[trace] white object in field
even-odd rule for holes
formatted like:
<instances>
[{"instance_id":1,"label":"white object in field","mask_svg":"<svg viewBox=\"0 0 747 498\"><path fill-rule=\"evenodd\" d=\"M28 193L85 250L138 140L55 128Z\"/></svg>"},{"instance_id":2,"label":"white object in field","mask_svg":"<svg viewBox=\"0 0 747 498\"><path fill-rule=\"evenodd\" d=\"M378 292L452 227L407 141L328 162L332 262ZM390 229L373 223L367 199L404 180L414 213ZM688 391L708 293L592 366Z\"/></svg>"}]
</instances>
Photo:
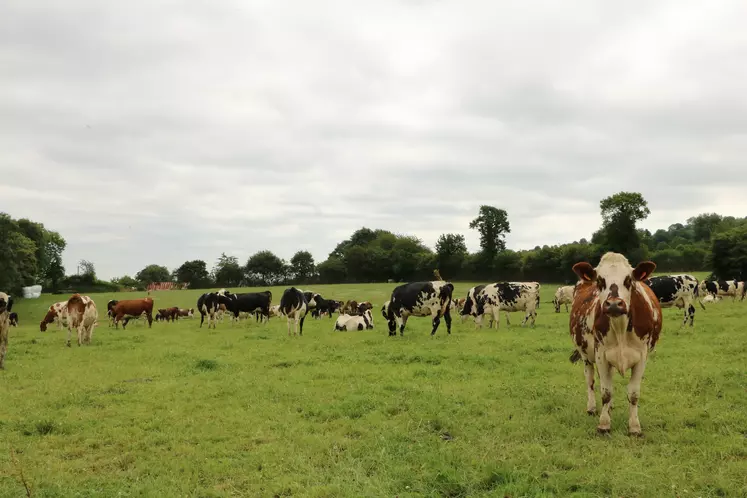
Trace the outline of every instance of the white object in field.
<instances>
[{"instance_id":1,"label":"white object in field","mask_svg":"<svg viewBox=\"0 0 747 498\"><path fill-rule=\"evenodd\" d=\"M40 297L42 292L42 285L34 285L27 287L22 287L23 297L27 299L35 299Z\"/></svg>"}]
</instances>

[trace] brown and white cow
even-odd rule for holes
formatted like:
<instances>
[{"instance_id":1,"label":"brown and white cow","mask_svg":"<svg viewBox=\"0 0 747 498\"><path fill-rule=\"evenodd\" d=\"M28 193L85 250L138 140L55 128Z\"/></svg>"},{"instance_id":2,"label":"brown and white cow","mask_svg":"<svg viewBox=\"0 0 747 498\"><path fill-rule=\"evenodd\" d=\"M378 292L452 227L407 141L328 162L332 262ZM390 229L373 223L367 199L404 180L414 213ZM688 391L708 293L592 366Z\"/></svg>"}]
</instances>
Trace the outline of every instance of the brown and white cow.
<instances>
[{"instance_id":1,"label":"brown and white cow","mask_svg":"<svg viewBox=\"0 0 747 498\"><path fill-rule=\"evenodd\" d=\"M194 318L194 308L190 308L192 309L179 309L178 314L179 318L185 317L188 318Z\"/></svg>"},{"instance_id":2,"label":"brown and white cow","mask_svg":"<svg viewBox=\"0 0 747 498\"><path fill-rule=\"evenodd\" d=\"M158 312L162 320L167 321L171 320L172 322L177 320L179 316L179 307L171 307L164 309L159 309Z\"/></svg>"},{"instance_id":3,"label":"brown and white cow","mask_svg":"<svg viewBox=\"0 0 747 498\"><path fill-rule=\"evenodd\" d=\"M143 314L145 314L150 329L153 319L152 315L153 305L153 299L149 297L144 298L118 301L112 308L112 315L114 318L115 328L117 328L120 321L124 319L123 326L124 330L129 320L133 318L137 319Z\"/></svg>"},{"instance_id":4,"label":"brown and white cow","mask_svg":"<svg viewBox=\"0 0 747 498\"><path fill-rule=\"evenodd\" d=\"M90 344L93 330L98 318L98 313L94 302L90 297L75 294L67 301L68 319L68 325L67 346L71 347L71 332L74 327L77 331L77 340L79 347L83 343Z\"/></svg>"},{"instance_id":5,"label":"brown and white cow","mask_svg":"<svg viewBox=\"0 0 747 498\"><path fill-rule=\"evenodd\" d=\"M4 363L8 345L8 339L10 324L10 315L13 304L13 298L4 292L0 292L0 370L4 369Z\"/></svg>"},{"instance_id":6,"label":"brown and white cow","mask_svg":"<svg viewBox=\"0 0 747 498\"><path fill-rule=\"evenodd\" d=\"M656 267L655 263L648 261L639 263L634 270L622 254L608 252L602 257L598 266L594 268L587 262L579 262L572 268L582 281L576 288L570 318L570 334L576 348L570 359L575 363L580 359L584 359L587 388L587 413L596 414L596 402L594 390L594 366L598 369L602 396L602 409L597 430L601 433L608 433L611 428L610 410L613 396L613 370L617 370L622 376L628 369L632 371L628 386L629 414L628 429L630 435L641 435L641 428L638 416L638 404L641 384L647 361L649 351L653 350L659 338L662 326L662 314L659 302L652 290L642 282L652 274Z\"/></svg>"},{"instance_id":7,"label":"brown and white cow","mask_svg":"<svg viewBox=\"0 0 747 498\"><path fill-rule=\"evenodd\" d=\"M48 324L57 323L59 330L62 330L63 326L68 327L68 320L67 301L62 301L51 305L45 316L40 323L40 331L45 333Z\"/></svg>"}]
</instances>

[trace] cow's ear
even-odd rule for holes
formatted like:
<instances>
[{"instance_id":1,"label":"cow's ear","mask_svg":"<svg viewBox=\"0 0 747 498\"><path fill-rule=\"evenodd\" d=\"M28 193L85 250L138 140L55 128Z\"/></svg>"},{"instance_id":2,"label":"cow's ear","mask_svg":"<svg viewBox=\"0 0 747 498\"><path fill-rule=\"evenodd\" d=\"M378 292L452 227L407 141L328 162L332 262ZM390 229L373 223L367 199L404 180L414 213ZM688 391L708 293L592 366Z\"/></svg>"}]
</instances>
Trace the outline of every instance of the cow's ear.
<instances>
[{"instance_id":1,"label":"cow's ear","mask_svg":"<svg viewBox=\"0 0 747 498\"><path fill-rule=\"evenodd\" d=\"M652 274L656 268L656 264L650 261L646 261L638 264L633 271L633 278L638 281L644 280Z\"/></svg>"},{"instance_id":2,"label":"cow's ear","mask_svg":"<svg viewBox=\"0 0 747 498\"><path fill-rule=\"evenodd\" d=\"M573 265L573 270L578 276L582 280L587 281L591 281L597 278L596 272L594 268L587 262L580 262Z\"/></svg>"}]
</instances>

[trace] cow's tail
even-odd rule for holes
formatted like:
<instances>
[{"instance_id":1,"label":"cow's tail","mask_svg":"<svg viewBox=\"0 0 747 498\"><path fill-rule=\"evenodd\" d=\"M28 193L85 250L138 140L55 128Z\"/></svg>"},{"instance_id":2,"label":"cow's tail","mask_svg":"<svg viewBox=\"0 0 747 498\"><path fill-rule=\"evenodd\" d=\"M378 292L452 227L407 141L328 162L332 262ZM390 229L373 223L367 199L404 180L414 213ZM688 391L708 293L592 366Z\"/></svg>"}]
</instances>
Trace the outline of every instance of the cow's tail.
<instances>
[{"instance_id":1,"label":"cow's tail","mask_svg":"<svg viewBox=\"0 0 747 498\"><path fill-rule=\"evenodd\" d=\"M576 363L581 359L581 355L579 351L578 350L574 350L569 359L571 363Z\"/></svg>"},{"instance_id":2,"label":"cow's tail","mask_svg":"<svg viewBox=\"0 0 747 498\"><path fill-rule=\"evenodd\" d=\"M698 282L695 287L693 292L694 296L700 305L703 310L706 310L706 307L705 307L703 302L699 295L700 293L699 289L700 283L701 282Z\"/></svg>"}]
</instances>

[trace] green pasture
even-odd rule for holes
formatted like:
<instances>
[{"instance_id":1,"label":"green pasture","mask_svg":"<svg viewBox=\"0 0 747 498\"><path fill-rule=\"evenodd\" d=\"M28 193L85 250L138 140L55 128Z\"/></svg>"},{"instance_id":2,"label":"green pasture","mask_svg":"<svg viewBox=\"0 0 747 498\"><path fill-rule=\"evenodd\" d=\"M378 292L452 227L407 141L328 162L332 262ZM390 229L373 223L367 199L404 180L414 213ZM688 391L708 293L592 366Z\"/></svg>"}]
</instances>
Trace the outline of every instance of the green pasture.
<instances>
[{"instance_id":1,"label":"green pasture","mask_svg":"<svg viewBox=\"0 0 747 498\"><path fill-rule=\"evenodd\" d=\"M521 313L513 313L510 328L476 330L473 324L455 319L450 337L443 321L435 337L430 336L430 319L410 318L404 337L389 338L378 309L394 287L391 283L308 287L328 298L370 300L376 305L373 331L333 332L333 319L306 320L303 337L287 337L285 319L272 318L269 324L222 322L215 330L199 329L199 317L148 327L132 321L126 331L108 328L105 313L108 298L142 297L145 293L93 294L101 317L90 346L65 348L65 333L53 327L43 334L37 326L49 304L67 297L48 295L16 303L22 325L11 329L6 371L0 371L0 497L27 497L26 485L33 497L185 496L316 497L619 496L684 497L747 496L747 302L722 301L697 310L694 329L680 327L682 312L665 309L665 330L645 374L639 413L645 437L628 438L625 380L617 376L611 436L596 435L597 418L587 416L583 366L568 362L572 349L566 311L555 314L550 302L557 285L544 284L536 328L520 328ZM153 292L156 307L194 307L200 291ZM472 285L456 284L459 297ZM283 288L272 288L277 303Z\"/></svg>"}]
</instances>

